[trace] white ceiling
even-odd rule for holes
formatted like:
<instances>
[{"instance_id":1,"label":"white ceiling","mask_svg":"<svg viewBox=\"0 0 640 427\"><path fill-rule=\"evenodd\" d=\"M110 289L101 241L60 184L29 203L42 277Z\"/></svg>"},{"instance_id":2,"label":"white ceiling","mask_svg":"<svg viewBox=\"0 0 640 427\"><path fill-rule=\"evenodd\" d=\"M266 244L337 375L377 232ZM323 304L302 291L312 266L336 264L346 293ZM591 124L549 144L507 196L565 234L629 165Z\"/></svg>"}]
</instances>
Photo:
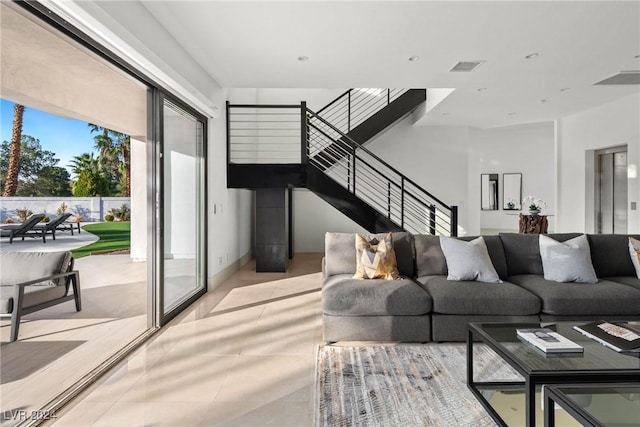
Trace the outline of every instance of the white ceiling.
<instances>
[{"instance_id":1,"label":"white ceiling","mask_svg":"<svg viewBox=\"0 0 640 427\"><path fill-rule=\"evenodd\" d=\"M426 123L490 127L551 120L639 92L640 86L593 86L595 82L624 70L640 70L640 1L439 1L272 2L218 1L143 1L143 5L191 56L224 87L277 88L340 88L351 87L456 88L453 93L429 112ZM472 73L448 72L459 60L486 60ZM535 59L524 59L533 52L540 54ZM420 60L412 62L407 58L420 55ZM301 63L297 58L303 55L310 58Z\"/></svg>"}]
</instances>

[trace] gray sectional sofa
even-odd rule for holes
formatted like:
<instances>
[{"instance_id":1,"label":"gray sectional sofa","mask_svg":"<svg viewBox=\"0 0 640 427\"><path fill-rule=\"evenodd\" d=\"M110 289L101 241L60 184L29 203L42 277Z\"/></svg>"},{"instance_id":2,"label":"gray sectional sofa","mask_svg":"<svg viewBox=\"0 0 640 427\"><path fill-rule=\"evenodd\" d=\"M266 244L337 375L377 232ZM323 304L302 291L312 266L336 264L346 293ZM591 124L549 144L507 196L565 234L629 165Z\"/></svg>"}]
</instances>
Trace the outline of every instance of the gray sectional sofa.
<instances>
[{"instance_id":1,"label":"gray sectional sofa","mask_svg":"<svg viewBox=\"0 0 640 427\"><path fill-rule=\"evenodd\" d=\"M467 323L472 322L529 322L573 320L640 320L640 283L630 258L627 235L588 235L592 263L598 279L596 284L551 282L544 279L538 239L538 235L507 233L496 236L483 236L493 265L503 283L488 283L473 281L447 281L447 264L437 236L393 232L393 241L401 279L392 281L352 279L356 266L355 235L348 233L326 233L322 295L324 340L328 342L345 341L392 341L415 342L440 341L464 341L467 337ZM561 242L581 235L577 233L546 235ZM469 241L475 237L460 238Z\"/></svg>"}]
</instances>

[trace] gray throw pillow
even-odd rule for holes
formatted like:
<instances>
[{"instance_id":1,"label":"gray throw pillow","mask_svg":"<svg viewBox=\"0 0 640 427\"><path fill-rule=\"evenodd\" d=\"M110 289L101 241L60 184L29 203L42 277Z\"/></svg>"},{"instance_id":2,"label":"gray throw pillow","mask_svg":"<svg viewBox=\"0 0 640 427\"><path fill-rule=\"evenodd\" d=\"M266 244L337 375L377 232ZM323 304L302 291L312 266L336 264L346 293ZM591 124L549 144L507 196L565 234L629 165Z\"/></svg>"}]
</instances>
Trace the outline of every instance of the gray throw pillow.
<instances>
[{"instance_id":1,"label":"gray throw pillow","mask_svg":"<svg viewBox=\"0 0 640 427\"><path fill-rule=\"evenodd\" d=\"M591 260L589 243L585 234L563 242L559 242L551 238L540 234L539 239L540 252L543 266L544 279L552 281L561 282L594 283L598 282Z\"/></svg>"},{"instance_id":2,"label":"gray throw pillow","mask_svg":"<svg viewBox=\"0 0 640 427\"><path fill-rule=\"evenodd\" d=\"M440 244L446 260L448 272L447 280L456 281L476 281L494 283L502 283L492 263L483 237L479 237L469 242L464 241L449 237L440 236Z\"/></svg>"}]
</instances>

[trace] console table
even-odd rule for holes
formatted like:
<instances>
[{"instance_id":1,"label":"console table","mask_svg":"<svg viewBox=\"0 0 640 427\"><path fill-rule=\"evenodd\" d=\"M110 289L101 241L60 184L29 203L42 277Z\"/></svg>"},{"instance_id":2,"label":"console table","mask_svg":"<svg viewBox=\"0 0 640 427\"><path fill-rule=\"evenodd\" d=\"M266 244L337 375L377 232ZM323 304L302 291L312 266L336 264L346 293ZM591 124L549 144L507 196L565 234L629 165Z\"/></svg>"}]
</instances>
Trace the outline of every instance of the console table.
<instances>
[{"instance_id":1,"label":"console table","mask_svg":"<svg viewBox=\"0 0 640 427\"><path fill-rule=\"evenodd\" d=\"M548 227L548 220L546 215L533 215L519 214L519 232L527 234L546 234Z\"/></svg>"}]
</instances>

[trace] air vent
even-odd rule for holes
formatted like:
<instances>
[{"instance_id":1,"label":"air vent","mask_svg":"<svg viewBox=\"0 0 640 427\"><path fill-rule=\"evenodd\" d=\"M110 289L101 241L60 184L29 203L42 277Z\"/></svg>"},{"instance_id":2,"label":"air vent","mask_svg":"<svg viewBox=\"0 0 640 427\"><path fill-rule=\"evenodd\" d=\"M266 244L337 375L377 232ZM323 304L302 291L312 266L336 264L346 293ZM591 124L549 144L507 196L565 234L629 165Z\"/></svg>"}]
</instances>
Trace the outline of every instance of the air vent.
<instances>
[{"instance_id":1,"label":"air vent","mask_svg":"<svg viewBox=\"0 0 640 427\"><path fill-rule=\"evenodd\" d=\"M486 61L483 60L479 60L475 61L461 61L456 64L450 71L453 72L471 72L473 71L484 62Z\"/></svg>"},{"instance_id":2,"label":"air vent","mask_svg":"<svg viewBox=\"0 0 640 427\"><path fill-rule=\"evenodd\" d=\"M617 74L595 83L593 85L636 85L640 84L640 71L636 70L631 71L622 71Z\"/></svg>"}]
</instances>

